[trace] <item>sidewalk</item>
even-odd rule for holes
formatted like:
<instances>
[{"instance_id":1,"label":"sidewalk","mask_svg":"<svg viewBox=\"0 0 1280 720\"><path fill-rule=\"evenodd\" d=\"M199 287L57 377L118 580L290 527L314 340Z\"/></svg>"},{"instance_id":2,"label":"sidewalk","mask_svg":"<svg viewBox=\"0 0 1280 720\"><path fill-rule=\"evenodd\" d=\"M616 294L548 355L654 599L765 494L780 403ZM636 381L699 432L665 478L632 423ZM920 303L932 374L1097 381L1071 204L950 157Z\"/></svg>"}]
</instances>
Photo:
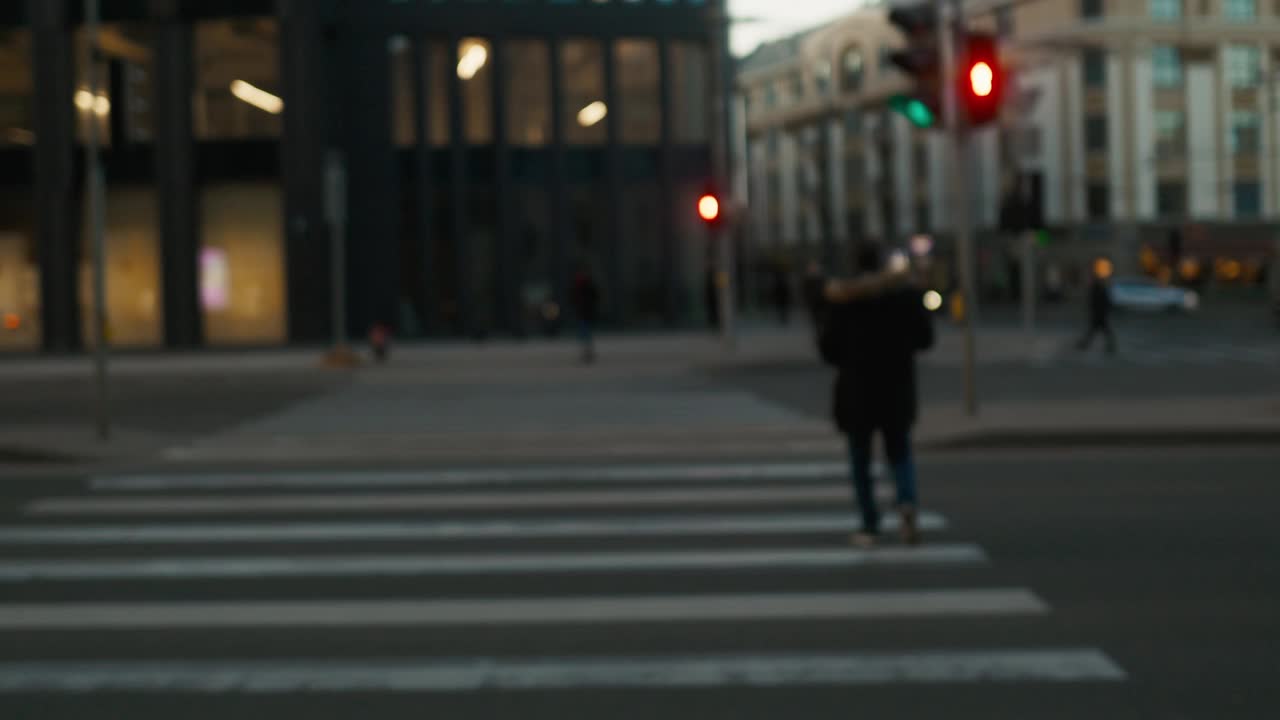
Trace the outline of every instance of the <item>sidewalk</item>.
<instances>
[{"instance_id":1,"label":"sidewalk","mask_svg":"<svg viewBox=\"0 0 1280 720\"><path fill-rule=\"evenodd\" d=\"M11 459L159 462L185 464L256 463L442 463L691 459L840 458L845 448L828 421L772 404L748 391L716 384L704 371L739 366L818 366L810 335L797 331L746 334L732 354L705 334L609 338L600 343L602 363L588 368L575 363L572 343L537 342L397 347L390 365L350 370L347 381L328 391L224 431L193 437L163 433L125 432L105 447L90 436L88 424L33 426L0 432L0 454L9 449ZM921 448L953 449L1078 444L1244 443L1280 438L1280 397L1261 396L1242 401L1237 397L1043 401L1037 398L985 405L979 418L969 418L955 405L926 406L917 435ZM143 376L153 372L318 372L318 352L287 350L225 355L121 358L118 371ZM985 363L1024 362L1028 345L1018 332L983 332L980 359ZM927 364L958 366L962 342L958 333L945 328ZM1066 337L1040 337L1037 352L1055 352ZM78 372L76 362L60 361L35 372ZM0 376L29 371L22 363L0 364Z\"/></svg>"}]
</instances>

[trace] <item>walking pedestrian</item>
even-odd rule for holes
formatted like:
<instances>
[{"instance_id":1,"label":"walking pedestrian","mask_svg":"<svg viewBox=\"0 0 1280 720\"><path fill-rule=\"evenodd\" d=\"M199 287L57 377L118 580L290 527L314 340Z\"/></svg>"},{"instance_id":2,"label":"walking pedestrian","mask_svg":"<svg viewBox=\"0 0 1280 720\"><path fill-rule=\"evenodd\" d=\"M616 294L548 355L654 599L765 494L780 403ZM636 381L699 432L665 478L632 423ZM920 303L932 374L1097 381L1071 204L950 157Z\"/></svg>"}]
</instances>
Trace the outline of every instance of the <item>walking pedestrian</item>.
<instances>
[{"instance_id":1,"label":"walking pedestrian","mask_svg":"<svg viewBox=\"0 0 1280 720\"><path fill-rule=\"evenodd\" d=\"M816 333L820 333L825 320L826 310L826 301L824 295L826 278L821 265L816 261L811 261L807 266L803 285L804 299L811 323Z\"/></svg>"},{"instance_id":2,"label":"walking pedestrian","mask_svg":"<svg viewBox=\"0 0 1280 720\"><path fill-rule=\"evenodd\" d=\"M924 304L924 291L907 272L885 272L879 247L867 244L857 253L858 278L851 282L829 282L825 298L831 303L828 318L819 340L823 359L838 370L834 391L834 416L837 426L848 438L853 486L862 526L850 539L856 547L873 548L880 533L881 516L873 490L871 467L873 439L878 430L896 483L897 508L901 517L901 536L907 544L919 543L917 478L909 436L918 416L918 402L915 355L932 347L934 340L932 319Z\"/></svg>"},{"instance_id":3,"label":"walking pedestrian","mask_svg":"<svg viewBox=\"0 0 1280 720\"><path fill-rule=\"evenodd\" d=\"M572 298L579 324L579 339L581 346L581 359L584 364L593 364L596 360L596 352L594 342L594 328L597 321L600 299L599 290L589 271L583 268L575 275Z\"/></svg>"},{"instance_id":4,"label":"walking pedestrian","mask_svg":"<svg viewBox=\"0 0 1280 720\"><path fill-rule=\"evenodd\" d=\"M1078 349L1082 351L1087 350L1092 344L1094 338L1099 332L1103 334L1106 342L1106 352L1113 355L1116 351L1116 337L1110 322L1110 318L1113 307L1110 290L1109 278L1111 273L1111 266L1109 262L1100 258L1094 265L1089 288L1088 297L1089 328L1078 344Z\"/></svg>"}]
</instances>

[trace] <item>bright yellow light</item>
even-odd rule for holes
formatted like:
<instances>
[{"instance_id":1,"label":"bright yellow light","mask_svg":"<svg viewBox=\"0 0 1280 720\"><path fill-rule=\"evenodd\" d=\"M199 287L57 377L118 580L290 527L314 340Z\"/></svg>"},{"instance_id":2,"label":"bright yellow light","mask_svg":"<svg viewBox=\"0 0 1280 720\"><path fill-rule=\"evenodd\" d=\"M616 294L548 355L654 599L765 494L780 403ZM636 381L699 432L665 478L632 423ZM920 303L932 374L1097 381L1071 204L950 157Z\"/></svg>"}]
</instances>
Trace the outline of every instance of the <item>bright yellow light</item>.
<instances>
[{"instance_id":1,"label":"bright yellow light","mask_svg":"<svg viewBox=\"0 0 1280 720\"><path fill-rule=\"evenodd\" d=\"M939 292L932 290L925 293L923 300L925 308L931 312L939 310L943 304L943 297Z\"/></svg>"},{"instance_id":2,"label":"bright yellow light","mask_svg":"<svg viewBox=\"0 0 1280 720\"><path fill-rule=\"evenodd\" d=\"M94 99L93 108L94 113L99 116L105 116L109 115L111 108L111 104L109 98L104 95L99 95Z\"/></svg>"},{"instance_id":3,"label":"bright yellow light","mask_svg":"<svg viewBox=\"0 0 1280 720\"><path fill-rule=\"evenodd\" d=\"M1179 267L1179 271L1183 279L1188 280L1193 280L1200 275L1201 269L1200 263L1196 260L1191 258L1187 258L1182 260Z\"/></svg>"},{"instance_id":4,"label":"bright yellow light","mask_svg":"<svg viewBox=\"0 0 1280 720\"><path fill-rule=\"evenodd\" d=\"M472 42L462 54L457 65L457 76L463 80L472 80L486 64L488 59L488 51L482 43Z\"/></svg>"},{"instance_id":5,"label":"bright yellow light","mask_svg":"<svg viewBox=\"0 0 1280 720\"><path fill-rule=\"evenodd\" d=\"M596 101L589 104L580 110L577 116L577 120L580 126L585 128L594 126L600 122L606 117L608 112L607 105L602 101Z\"/></svg>"},{"instance_id":6,"label":"bright yellow light","mask_svg":"<svg viewBox=\"0 0 1280 720\"><path fill-rule=\"evenodd\" d=\"M1219 274L1222 279L1229 281L1234 281L1240 278L1243 271L1243 267L1239 261L1232 259L1222 263L1219 268Z\"/></svg>"},{"instance_id":7,"label":"bright yellow light","mask_svg":"<svg viewBox=\"0 0 1280 720\"><path fill-rule=\"evenodd\" d=\"M700 217L707 222L711 222L717 219L720 213L720 204L718 200L714 195L706 194L699 199L698 206L698 212Z\"/></svg>"},{"instance_id":8,"label":"bright yellow light","mask_svg":"<svg viewBox=\"0 0 1280 720\"><path fill-rule=\"evenodd\" d=\"M1114 273L1114 266L1112 262L1105 258L1099 258L1094 263L1093 271L1096 277L1103 279L1110 278Z\"/></svg>"},{"instance_id":9,"label":"bright yellow light","mask_svg":"<svg viewBox=\"0 0 1280 720\"><path fill-rule=\"evenodd\" d=\"M284 106L283 100L279 97L242 80L234 80L229 87L233 95L244 102L271 114L279 114L283 112Z\"/></svg>"},{"instance_id":10,"label":"bright yellow light","mask_svg":"<svg viewBox=\"0 0 1280 720\"><path fill-rule=\"evenodd\" d=\"M87 90L80 90L75 93L74 99L76 107L83 111L87 112L93 109L94 105L94 95Z\"/></svg>"},{"instance_id":11,"label":"bright yellow light","mask_svg":"<svg viewBox=\"0 0 1280 720\"><path fill-rule=\"evenodd\" d=\"M992 94L994 87L994 71L988 63L980 61L973 65L970 71L970 76L971 86L974 94L979 97L986 97Z\"/></svg>"},{"instance_id":12,"label":"bright yellow light","mask_svg":"<svg viewBox=\"0 0 1280 720\"><path fill-rule=\"evenodd\" d=\"M74 103L78 109L86 113L91 112L101 117L105 117L110 113L111 107L111 103L109 97L104 94L98 94L96 95L85 89L81 89L76 92L74 96Z\"/></svg>"}]
</instances>

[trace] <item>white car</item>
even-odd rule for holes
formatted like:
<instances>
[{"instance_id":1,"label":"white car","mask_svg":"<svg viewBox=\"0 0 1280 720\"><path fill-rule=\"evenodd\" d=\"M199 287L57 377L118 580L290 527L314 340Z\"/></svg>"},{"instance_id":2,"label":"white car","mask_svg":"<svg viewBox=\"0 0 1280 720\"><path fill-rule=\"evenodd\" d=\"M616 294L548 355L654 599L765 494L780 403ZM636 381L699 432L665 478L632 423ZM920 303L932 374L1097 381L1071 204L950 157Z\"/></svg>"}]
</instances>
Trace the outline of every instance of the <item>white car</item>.
<instances>
[{"instance_id":1,"label":"white car","mask_svg":"<svg viewBox=\"0 0 1280 720\"><path fill-rule=\"evenodd\" d=\"M1192 290L1165 285L1153 279L1138 277L1113 279L1110 286L1110 294L1113 305L1120 310L1145 311L1190 312L1199 308L1200 300L1198 293Z\"/></svg>"}]
</instances>

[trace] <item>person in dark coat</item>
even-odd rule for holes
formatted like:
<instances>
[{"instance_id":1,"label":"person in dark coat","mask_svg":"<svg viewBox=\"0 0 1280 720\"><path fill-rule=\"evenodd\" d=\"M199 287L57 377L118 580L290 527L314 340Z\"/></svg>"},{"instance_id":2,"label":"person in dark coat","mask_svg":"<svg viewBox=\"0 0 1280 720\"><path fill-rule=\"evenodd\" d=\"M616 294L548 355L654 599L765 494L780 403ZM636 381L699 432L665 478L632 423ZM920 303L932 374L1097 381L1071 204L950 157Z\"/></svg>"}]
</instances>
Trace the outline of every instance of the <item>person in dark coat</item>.
<instances>
[{"instance_id":1,"label":"person in dark coat","mask_svg":"<svg viewBox=\"0 0 1280 720\"><path fill-rule=\"evenodd\" d=\"M784 265L780 264L774 268L773 287L773 299L775 308L778 314L780 324L784 326L789 325L792 299L791 288L789 273Z\"/></svg>"},{"instance_id":2,"label":"person in dark coat","mask_svg":"<svg viewBox=\"0 0 1280 720\"><path fill-rule=\"evenodd\" d=\"M876 246L866 246L858 253L859 278L852 282L828 284L826 296L831 305L819 343L824 360L838 370L834 391L834 418L839 429L848 437L853 484L863 527L851 539L859 547L872 547L879 535L881 515L873 492L871 472L872 440L877 430L882 436L887 457L895 478L903 539L911 545L920 542L917 520L918 499L910 436L918 415L915 355L932 347L935 338L932 318L924 303L924 290L906 273L883 273L881 253Z\"/></svg>"},{"instance_id":3,"label":"person in dark coat","mask_svg":"<svg viewBox=\"0 0 1280 720\"><path fill-rule=\"evenodd\" d=\"M1078 349L1082 351L1086 350L1090 347L1095 336L1100 332L1104 335L1106 342L1106 351L1112 354L1116 353L1116 337L1110 322L1110 318L1113 307L1110 291L1110 287L1105 274L1095 269L1090 284L1088 297L1089 311L1089 328L1078 344Z\"/></svg>"},{"instance_id":4,"label":"person in dark coat","mask_svg":"<svg viewBox=\"0 0 1280 720\"><path fill-rule=\"evenodd\" d=\"M820 332L825 320L827 305L824 295L826 277L821 265L814 260L807 265L804 281L804 300L815 332Z\"/></svg>"},{"instance_id":5,"label":"person in dark coat","mask_svg":"<svg viewBox=\"0 0 1280 720\"><path fill-rule=\"evenodd\" d=\"M582 348L582 361L586 364L594 363L596 359L594 340L594 328L598 318L600 299L599 289L588 270L580 270L575 276L572 294L572 300L579 322L579 338Z\"/></svg>"}]
</instances>

